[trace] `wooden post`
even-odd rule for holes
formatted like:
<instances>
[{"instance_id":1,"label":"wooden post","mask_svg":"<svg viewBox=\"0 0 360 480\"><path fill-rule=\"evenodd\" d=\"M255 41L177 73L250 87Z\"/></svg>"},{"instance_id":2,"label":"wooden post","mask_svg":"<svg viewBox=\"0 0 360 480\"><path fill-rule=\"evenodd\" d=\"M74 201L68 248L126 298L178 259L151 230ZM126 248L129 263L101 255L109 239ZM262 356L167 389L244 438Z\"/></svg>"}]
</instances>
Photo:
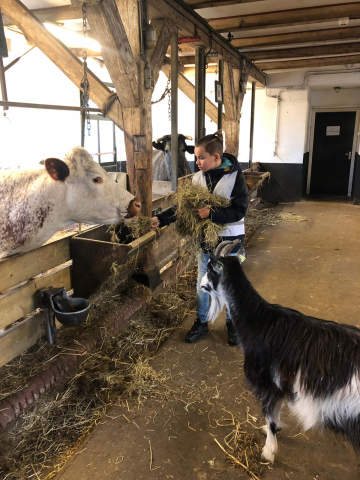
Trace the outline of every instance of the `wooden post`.
<instances>
[{"instance_id":1,"label":"wooden post","mask_svg":"<svg viewBox=\"0 0 360 480\"><path fill-rule=\"evenodd\" d=\"M250 131L250 135L249 156L249 166L250 170L252 170L252 166L253 162L252 163L253 157L253 144L254 126L254 122L255 102L255 82L252 82L252 88L251 109L251 116Z\"/></svg>"},{"instance_id":2,"label":"wooden post","mask_svg":"<svg viewBox=\"0 0 360 480\"><path fill-rule=\"evenodd\" d=\"M217 123L218 127L218 130L221 130L223 125L223 112L222 114L223 108L223 98L222 101L218 103L218 119ZM219 62L219 68L218 79L219 83L223 85L224 79L224 61L220 59Z\"/></svg>"},{"instance_id":3,"label":"wooden post","mask_svg":"<svg viewBox=\"0 0 360 480\"><path fill-rule=\"evenodd\" d=\"M172 34L171 39L171 167L172 171L171 175L172 187L172 191L176 191L178 184L178 33L176 29Z\"/></svg>"},{"instance_id":4,"label":"wooden post","mask_svg":"<svg viewBox=\"0 0 360 480\"><path fill-rule=\"evenodd\" d=\"M249 74L250 68L247 64L243 63L241 70L232 68L232 66L229 62L225 62L224 69L224 90L225 120L224 125L226 148L226 152L233 154L233 155L238 157L239 145L240 121L243 99L246 92L246 85Z\"/></svg>"},{"instance_id":5,"label":"wooden post","mask_svg":"<svg viewBox=\"0 0 360 480\"><path fill-rule=\"evenodd\" d=\"M3 101L7 101L8 100L7 93L6 83L4 66L3 65L3 60L1 56L0 59L0 79L1 89L2 99ZM7 106L3 106L4 115L5 117L5 111L8 110L9 107ZM0 14L1 16L1 12Z\"/></svg>"},{"instance_id":6,"label":"wooden post","mask_svg":"<svg viewBox=\"0 0 360 480\"><path fill-rule=\"evenodd\" d=\"M204 47L196 46L195 49L195 140L197 140L205 135L205 51Z\"/></svg>"}]
</instances>

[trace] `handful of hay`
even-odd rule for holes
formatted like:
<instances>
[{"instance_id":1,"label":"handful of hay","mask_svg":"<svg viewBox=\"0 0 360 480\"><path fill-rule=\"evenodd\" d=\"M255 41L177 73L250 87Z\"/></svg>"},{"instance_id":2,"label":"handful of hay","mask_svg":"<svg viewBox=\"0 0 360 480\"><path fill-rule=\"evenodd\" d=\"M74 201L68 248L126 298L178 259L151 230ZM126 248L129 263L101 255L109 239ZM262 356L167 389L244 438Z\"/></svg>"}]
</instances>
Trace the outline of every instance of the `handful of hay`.
<instances>
[{"instance_id":1,"label":"handful of hay","mask_svg":"<svg viewBox=\"0 0 360 480\"><path fill-rule=\"evenodd\" d=\"M189 237L194 248L198 250L202 244L211 251L217 244L219 240L219 236L224 226L212 222L209 218L205 219L201 219L196 211L198 209L209 207L211 211L215 208L224 208L231 205L231 200L210 192L206 189L192 184L188 184L183 187L179 188L175 196L175 200L177 204L176 219L176 227L178 234L182 237Z\"/></svg>"},{"instance_id":2,"label":"handful of hay","mask_svg":"<svg viewBox=\"0 0 360 480\"><path fill-rule=\"evenodd\" d=\"M129 243L138 238L144 235L152 230L151 223L152 225L151 218L144 216L140 216L135 218L132 222L126 225L121 222L111 225L108 231L111 236L111 242L116 243Z\"/></svg>"}]
</instances>

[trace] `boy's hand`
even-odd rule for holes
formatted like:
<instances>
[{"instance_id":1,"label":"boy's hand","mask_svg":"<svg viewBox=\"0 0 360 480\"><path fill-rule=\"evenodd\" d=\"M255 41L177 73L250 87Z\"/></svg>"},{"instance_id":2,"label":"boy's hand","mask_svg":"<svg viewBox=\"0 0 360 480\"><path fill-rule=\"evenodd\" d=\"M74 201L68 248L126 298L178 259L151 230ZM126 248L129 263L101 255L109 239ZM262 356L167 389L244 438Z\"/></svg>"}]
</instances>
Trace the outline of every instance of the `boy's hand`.
<instances>
[{"instance_id":1,"label":"boy's hand","mask_svg":"<svg viewBox=\"0 0 360 480\"><path fill-rule=\"evenodd\" d=\"M158 218L156 215L154 218L153 216L151 220L152 222L151 227L154 228L155 228L159 227L160 223Z\"/></svg>"},{"instance_id":2,"label":"boy's hand","mask_svg":"<svg viewBox=\"0 0 360 480\"><path fill-rule=\"evenodd\" d=\"M196 211L198 214L200 218L205 219L209 217L210 215L210 209L209 207L205 207L201 209L196 209Z\"/></svg>"}]
</instances>

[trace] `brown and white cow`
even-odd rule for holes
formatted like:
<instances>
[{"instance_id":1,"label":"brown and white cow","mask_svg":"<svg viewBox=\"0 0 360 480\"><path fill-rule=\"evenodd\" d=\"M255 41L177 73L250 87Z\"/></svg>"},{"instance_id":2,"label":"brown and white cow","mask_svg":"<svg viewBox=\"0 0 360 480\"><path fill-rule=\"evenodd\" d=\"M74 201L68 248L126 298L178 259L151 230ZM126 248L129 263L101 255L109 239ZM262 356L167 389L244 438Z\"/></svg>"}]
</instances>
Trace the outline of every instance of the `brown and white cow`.
<instances>
[{"instance_id":1,"label":"brown and white cow","mask_svg":"<svg viewBox=\"0 0 360 480\"><path fill-rule=\"evenodd\" d=\"M51 237L57 231L72 223L81 222L91 224L112 224L135 216L140 212L141 202L123 188L101 167L94 161L89 153L83 147L75 147L66 154L64 161L54 158L50 158L45 161L45 170L16 171L0 173L0 259L13 254L26 252L39 247Z\"/></svg>"}]
</instances>

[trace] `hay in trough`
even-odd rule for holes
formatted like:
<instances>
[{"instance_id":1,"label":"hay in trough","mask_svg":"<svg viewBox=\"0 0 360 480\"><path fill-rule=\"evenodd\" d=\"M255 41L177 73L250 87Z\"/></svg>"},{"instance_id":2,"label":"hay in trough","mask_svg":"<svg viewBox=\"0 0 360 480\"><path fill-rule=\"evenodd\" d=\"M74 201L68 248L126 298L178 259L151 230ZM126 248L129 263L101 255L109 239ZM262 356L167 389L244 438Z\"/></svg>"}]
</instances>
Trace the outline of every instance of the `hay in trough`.
<instances>
[{"instance_id":1,"label":"hay in trough","mask_svg":"<svg viewBox=\"0 0 360 480\"><path fill-rule=\"evenodd\" d=\"M101 332L102 336L97 348L82 358L77 375L66 384L65 389L55 390L42 397L28 410L22 416L15 427L8 432L0 432L0 478L8 480L20 480L29 478L50 479L60 470L92 428L101 421L111 407L124 401L130 395L137 398L139 403L143 403L148 397L158 395L165 398L167 374L163 372L155 372L151 365L150 359L195 305L196 272L191 272L181 277L179 283L166 292L153 297L150 304L132 320L128 328L115 337L102 327ZM26 385L26 380L37 371L44 368L47 362L60 353L66 352L72 354L66 347L77 335L75 328L59 330L59 345L50 347L43 340L28 353L24 353L20 358L0 369L0 380L5 379L5 392L14 391L15 387ZM105 315L121 305L128 293L124 290L123 292L114 291L96 305L96 311L100 311ZM24 368L18 376L17 369L19 363L27 366L31 373L26 379ZM85 329L97 328L89 322Z\"/></svg>"},{"instance_id":2,"label":"hay in trough","mask_svg":"<svg viewBox=\"0 0 360 480\"><path fill-rule=\"evenodd\" d=\"M210 218L205 219L201 219L195 210L208 207L212 210L216 208L222 208L230 206L231 202L229 199L210 192L206 189L190 184L178 189L175 195L175 202L177 203L176 220L176 229L180 237L189 239L193 249L197 250L203 245L210 250L214 248L219 241L219 236L224 227L211 221Z\"/></svg>"},{"instance_id":3,"label":"hay in trough","mask_svg":"<svg viewBox=\"0 0 360 480\"><path fill-rule=\"evenodd\" d=\"M116 243L120 243L127 244L151 231L152 230L151 223L151 218L144 216L140 216L135 218L132 222L126 225L122 222L117 223L110 226L108 230L110 234L111 238L111 242Z\"/></svg>"}]
</instances>

